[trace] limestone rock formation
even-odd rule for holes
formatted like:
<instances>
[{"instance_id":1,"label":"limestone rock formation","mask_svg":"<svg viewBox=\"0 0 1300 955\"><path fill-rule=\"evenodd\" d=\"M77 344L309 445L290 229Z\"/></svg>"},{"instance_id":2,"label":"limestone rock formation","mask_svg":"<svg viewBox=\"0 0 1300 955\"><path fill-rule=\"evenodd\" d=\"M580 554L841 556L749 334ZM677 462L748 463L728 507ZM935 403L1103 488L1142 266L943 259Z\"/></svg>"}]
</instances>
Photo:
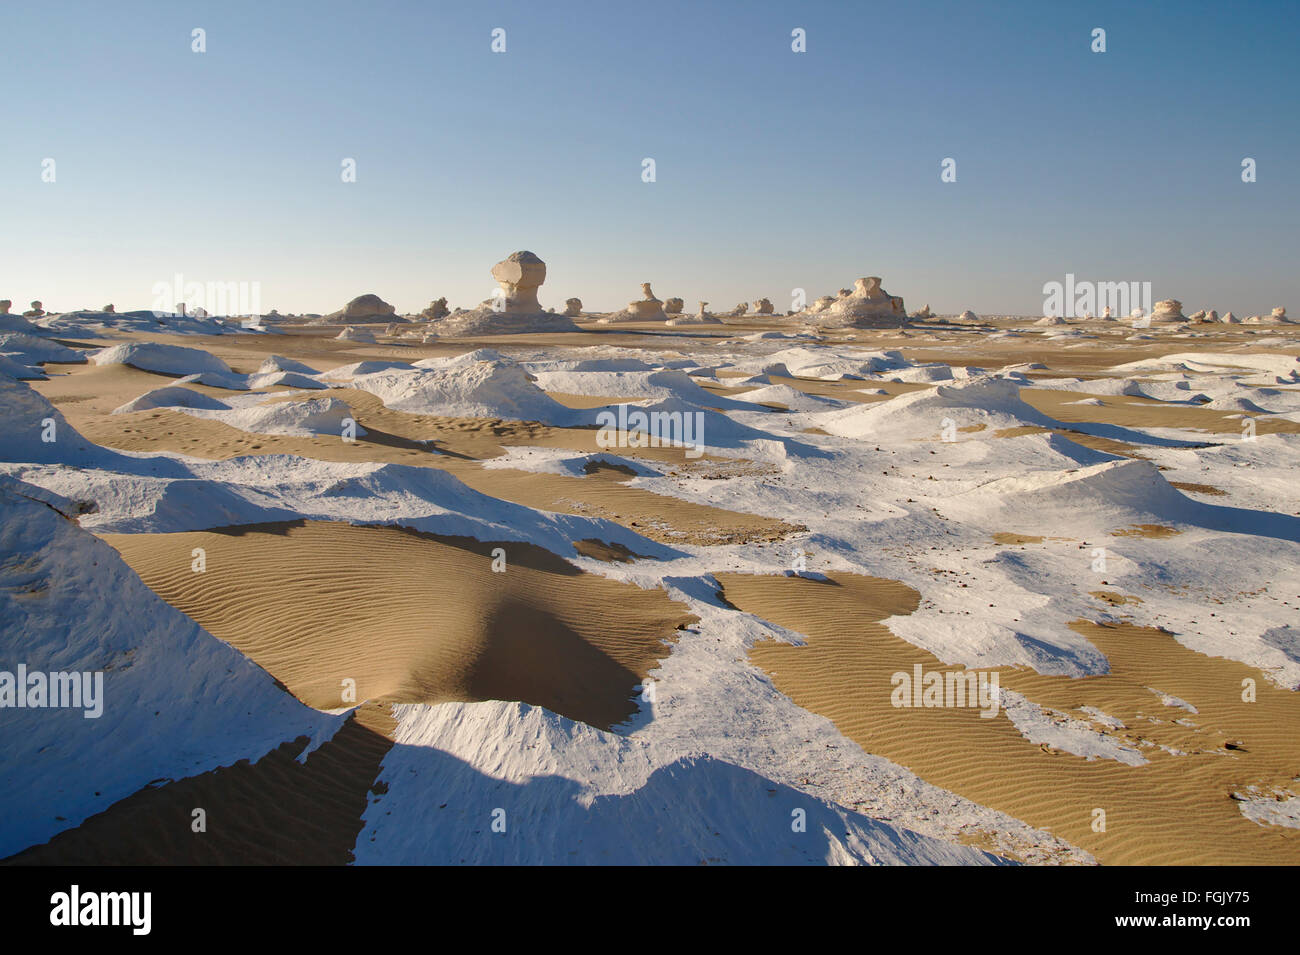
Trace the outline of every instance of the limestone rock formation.
<instances>
[{"instance_id":1,"label":"limestone rock formation","mask_svg":"<svg viewBox=\"0 0 1300 955\"><path fill-rule=\"evenodd\" d=\"M354 298L344 308L323 317L323 323L329 324L386 323L391 321L395 313L395 307L385 302L378 296L372 293L367 293Z\"/></svg>"},{"instance_id":2,"label":"limestone rock formation","mask_svg":"<svg viewBox=\"0 0 1300 955\"><path fill-rule=\"evenodd\" d=\"M438 321L435 331L441 337L542 332L577 331L578 327L566 316L543 310L537 298L537 290L545 280L547 272L545 263L531 251L517 251L492 267L492 275L500 287L500 291L473 309L458 309Z\"/></svg>"},{"instance_id":3,"label":"limestone rock formation","mask_svg":"<svg viewBox=\"0 0 1300 955\"><path fill-rule=\"evenodd\" d=\"M583 306L582 301L578 298L575 297L566 299L564 315L568 317L577 317L581 315Z\"/></svg>"},{"instance_id":4,"label":"limestone rock formation","mask_svg":"<svg viewBox=\"0 0 1300 955\"><path fill-rule=\"evenodd\" d=\"M544 283L546 276L546 265L540 258L530 251L517 251L492 267L492 275L505 293L504 307L498 310L511 314L537 314L543 311L537 299L537 289Z\"/></svg>"},{"instance_id":5,"label":"limestone rock formation","mask_svg":"<svg viewBox=\"0 0 1300 955\"><path fill-rule=\"evenodd\" d=\"M743 302L736 305L734 309L727 315L730 317L741 317L748 313L749 304Z\"/></svg>"},{"instance_id":6,"label":"limestone rock formation","mask_svg":"<svg viewBox=\"0 0 1300 955\"><path fill-rule=\"evenodd\" d=\"M111 303L102 307L101 311L111 314L115 314L115 306Z\"/></svg>"},{"instance_id":7,"label":"limestone rock formation","mask_svg":"<svg viewBox=\"0 0 1300 955\"><path fill-rule=\"evenodd\" d=\"M446 297L441 297L431 302L419 315L426 320L434 321L445 317L450 314Z\"/></svg>"},{"instance_id":8,"label":"limestone rock formation","mask_svg":"<svg viewBox=\"0 0 1300 955\"><path fill-rule=\"evenodd\" d=\"M1278 306L1272 309L1270 317L1270 321L1282 323L1291 323L1291 321L1286 315L1286 307Z\"/></svg>"},{"instance_id":9,"label":"limestone rock formation","mask_svg":"<svg viewBox=\"0 0 1300 955\"><path fill-rule=\"evenodd\" d=\"M655 321L663 322L667 320L668 316L664 309L664 303L655 297L652 291L650 283L642 283L642 298L629 303L624 309L610 314L600 319L598 324L612 324L624 322Z\"/></svg>"},{"instance_id":10,"label":"limestone rock formation","mask_svg":"<svg viewBox=\"0 0 1300 955\"><path fill-rule=\"evenodd\" d=\"M664 302L664 310L669 316L680 314L684 311L684 303L681 298L671 297Z\"/></svg>"},{"instance_id":11,"label":"limestone rock formation","mask_svg":"<svg viewBox=\"0 0 1300 955\"><path fill-rule=\"evenodd\" d=\"M1206 320L1206 311L1202 309L1195 312L1188 316L1188 321L1200 323Z\"/></svg>"},{"instance_id":12,"label":"limestone rock formation","mask_svg":"<svg viewBox=\"0 0 1300 955\"><path fill-rule=\"evenodd\" d=\"M891 328L900 328L906 320L903 298L889 295L881 286L881 278L874 276L857 279L852 290L842 290L839 297L826 304L827 297L820 298L804 313L809 320L822 327Z\"/></svg>"},{"instance_id":13,"label":"limestone rock formation","mask_svg":"<svg viewBox=\"0 0 1300 955\"><path fill-rule=\"evenodd\" d=\"M1220 318L1216 310L1211 309L1206 314L1205 321L1216 323L1220 321Z\"/></svg>"},{"instance_id":14,"label":"limestone rock formation","mask_svg":"<svg viewBox=\"0 0 1300 955\"><path fill-rule=\"evenodd\" d=\"M31 308L23 313L23 317L40 317L46 314L41 301L37 300L33 300L30 304Z\"/></svg>"},{"instance_id":15,"label":"limestone rock formation","mask_svg":"<svg viewBox=\"0 0 1300 955\"><path fill-rule=\"evenodd\" d=\"M927 304L910 317L914 320L929 320L933 315L929 305Z\"/></svg>"},{"instance_id":16,"label":"limestone rock formation","mask_svg":"<svg viewBox=\"0 0 1300 955\"><path fill-rule=\"evenodd\" d=\"M664 323L669 326L712 325L720 325L724 324L719 318L707 312L706 307L708 303L700 300L697 313L693 315L676 314L672 316Z\"/></svg>"},{"instance_id":17,"label":"limestone rock formation","mask_svg":"<svg viewBox=\"0 0 1300 955\"><path fill-rule=\"evenodd\" d=\"M769 315L774 313L774 307L768 298L761 298L753 303L753 309L756 314L763 315Z\"/></svg>"},{"instance_id":18,"label":"limestone rock formation","mask_svg":"<svg viewBox=\"0 0 1300 955\"><path fill-rule=\"evenodd\" d=\"M376 339L374 335L370 330L364 329L360 329L350 326L346 326L336 337L337 340L369 344L376 344Z\"/></svg>"},{"instance_id":19,"label":"limestone rock formation","mask_svg":"<svg viewBox=\"0 0 1300 955\"><path fill-rule=\"evenodd\" d=\"M1184 322L1188 320L1182 313L1182 303L1177 300L1170 299L1157 302L1151 315L1150 320L1152 324L1167 324Z\"/></svg>"},{"instance_id":20,"label":"limestone rock formation","mask_svg":"<svg viewBox=\"0 0 1300 955\"><path fill-rule=\"evenodd\" d=\"M12 300L5 299L0 301L0 314L9 314L12 306Z\"/></svg>"},{"instance_id":21,"label":"limestone rock formation","mask_svg":"<svg viewBox=\"0 0 1300 955\"><path fill-rule=\"evenodd\" d=\"M979 320L978 316L972 311L968 309L963 311L958 317L958 321L969 322L978 322Z\"/></svg>"},{"instance_id":22,"label":"limestone rock formation","mask_svg":"<svg viewBox=\"0 0 1300 955\"><path fill-rule=\"evenodd\" d=\"M1240 320L1230 311L1225 313L1221 320L1224 324L1239 324Z\"/></svg>"},{"instance_id":23,"label":"limestone rock formation","mask_svg":"<svg viewBox=\"0 0 1300 955\"><path fill-rule=\"evenodd\" d=\"M1104 320L1113 320L1113 318L1111 306L1108 305L1104 307L1101 317Z\"/></svg>"}]
</instances>

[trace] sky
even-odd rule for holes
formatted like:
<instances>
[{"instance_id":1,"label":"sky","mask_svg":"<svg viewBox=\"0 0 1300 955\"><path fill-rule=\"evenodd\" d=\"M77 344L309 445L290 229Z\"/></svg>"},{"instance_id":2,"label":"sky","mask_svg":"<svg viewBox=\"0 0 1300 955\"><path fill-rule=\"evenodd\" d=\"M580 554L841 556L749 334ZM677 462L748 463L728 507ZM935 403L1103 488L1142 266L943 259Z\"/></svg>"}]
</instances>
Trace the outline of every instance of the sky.
<instances>
[{"instance_id":1,"label":"sky","mask_svg":"<svg viewBox=\"0 0 1300 955\"><path fill-rule=\"evenodd\" d=\"M721 311L766 296L783 312L801 288L810 301L872 274L913 310L928 302L937 313L1042 314L1046 282L1151 282L1153 297L1249 316L1281 304L1300 314L1300 2L808 2L313 2L2 2L0 20L7 55L0 85L0 297L60 310L114 303L119 310L155 307L162 286L237 282L267 310L326 313L369 291L409 313L442 296L466 308L492 295L491 265L517 250L530 249L548 263L543 306L579 296L588 310L613 310L640 296L640 285ZM1242 182L1242 159L1255 159L1256 182ZM1106 52L1092 52L1094 28L1105 29ZM943 160L955 159L956 181L941 181ZM805 30L806 52L793 52L792 30ZM504 30L505 52L492 51L495 29ZM193 30L202 28L205 52L194 52ZM654 160L654 182L643 181L644 159ZM344 182L344 161L355 161L355 182Z\"/></svg>"}]
</instances>

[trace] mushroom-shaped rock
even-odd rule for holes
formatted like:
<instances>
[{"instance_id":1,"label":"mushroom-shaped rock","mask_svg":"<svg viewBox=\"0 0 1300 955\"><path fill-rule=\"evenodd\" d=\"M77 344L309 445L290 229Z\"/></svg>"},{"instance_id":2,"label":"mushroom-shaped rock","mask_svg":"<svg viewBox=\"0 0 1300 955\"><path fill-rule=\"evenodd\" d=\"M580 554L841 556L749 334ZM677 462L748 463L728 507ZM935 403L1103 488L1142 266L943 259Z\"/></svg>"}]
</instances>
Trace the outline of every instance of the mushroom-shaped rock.
<instances>
[{"instance_id":1,"label":"mushroom-shaped rock","mask_svg":"<svg viewBox=\"0 0 1300 955\"><path fill-rule=\"evenodd\" d=\"M546 265L540 258L530 251L517 251L492 267L492 274L505 294L504 307L498 310L513 314L534 314L542 312L537 296L537 289L544 283L546 276Z\"/></svg>"},{"instance_id":2,"label":"mushroom-shaped rock","mask_svg":"<svg viewBox=\"0 0 1300 955\"><path fill-rule=\"evenodd\" d=\"M580 316L582 312L583 304L579 298L574 297L566 299L564 315L570 317L575 317Z\"/></svg>"},{"instance_id":3,"label":"mushroom-shaped rock","mask_svg":"<svg viewBox=\"0 0 1300 955\"><path fill-rule=\"evenodd\" d=\"M570 318L556 313L544 311L537 300L537 288L544 282L547 270L544 262L531 251L518 251L492 267L492 274L500 286L500 291L473 309L457 309L437 323L435 331L442 338L471 335L577 331L578 327Z\"/></svg>"}]
</instances>

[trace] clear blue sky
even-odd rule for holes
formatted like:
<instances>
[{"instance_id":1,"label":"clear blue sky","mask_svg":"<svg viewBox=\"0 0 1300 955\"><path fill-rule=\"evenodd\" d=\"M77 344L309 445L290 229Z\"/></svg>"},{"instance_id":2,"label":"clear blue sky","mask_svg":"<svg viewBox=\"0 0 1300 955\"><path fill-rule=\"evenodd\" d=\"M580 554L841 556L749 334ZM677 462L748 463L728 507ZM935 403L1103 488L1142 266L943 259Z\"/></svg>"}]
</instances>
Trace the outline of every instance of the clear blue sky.
<instances>
[{"instance_id":1,"label":"clear blue sky","mask_svg":"<svg viewBox=\"0 0 1300 955\"><path fill-rule=\"evenodd\" d=\"M431 3L427 2L5 2L0 7L6 63L0 76L0 297L57 307L149 307L157 281L259 282L264 309L326 312L367 291L414 312L439 295L468 306L491 294L490 266L516 249L531 249L549 263L543 305L578 295L591 310L620 307L650 280L657 295L709 300L718 309L766 295L783 310L796 286L817 297L874 273L912 309L927 302L940 311L1039 313L1048 280L1152 281L1154 297L1251 314L1281 303L1300 313L1300 2L1139 2L1092 3L852 2ZM1242 157L1258 160L1258 182L1241 183ZM1107 29L1107 53L1090 52L1092 28ZM807 30L807 53L790 52L792 28ZM939 181L944 157L957 159L957 182ZM192 28L206 29L207 53L191 53ZM343 158L357 160L357 183L340 181ZM507 53L490 52L494 27L506 29ZM642 158L656 159L657 182L641 182ZM41 161L56 159L56 183L41 182Z\"/></svg>"}]
</instances>

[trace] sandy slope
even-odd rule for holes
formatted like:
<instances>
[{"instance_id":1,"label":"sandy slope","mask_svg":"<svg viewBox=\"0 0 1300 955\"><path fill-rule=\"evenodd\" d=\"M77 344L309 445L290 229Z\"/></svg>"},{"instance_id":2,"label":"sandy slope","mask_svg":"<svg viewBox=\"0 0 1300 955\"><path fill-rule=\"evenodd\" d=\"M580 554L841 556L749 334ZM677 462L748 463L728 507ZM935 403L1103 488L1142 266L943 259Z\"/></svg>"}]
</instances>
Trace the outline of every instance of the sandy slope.
<instances>
[{"instance_id":1,"label":"sandy slope","mask_svg":"<svg viewBox=\"0 0 1300 955\"><path fill-rule=\"evenodd\" d=\"M1092 722L1081 707L1092 706L1123 723L1123 730L1094 725L1141 753L1149 764L1131 767L1110 759L1088 759L1027 740L1004 714L986 720L977 709L896 707L891 703L892 673L955 669L893 635L880 620L915 610L920 595L892 581L836 575L825 581L728 575L721 578L726 597L741 609L810 636L807 648L773 641L755 646L750 657L798 702L831 718L848 736L945 787L1056 832L1093 853L1104 864L1294 864L1300 860L1300 831L1263 828L1243 817L1230 793L1288 784L1300 763L1300 698L1270 684L1262 672L1234 662L1191 652L1160 631L1123 625L1075 624L1111 661L1108 675L1079 678L1041 676L1026 669L998 668L1001 686L1059 713ZM1256 702L1241 701L1242 680L1250 677L1259 686ZM1197 712L1161 703L1161 692L1192 704ZM1106 811L1106 831L1093 832L1094 808Z\"/></svg>"},{"instance_id":2,"label":"sandy slope","mask_svg":"<svg viewBox=\"0 0 1300 955\"><path fill-rule=\"evenodd\" d=\"M354 701L430 702L500 699L528 702L606 729L632 716L637 687L668 649L677 629L694 619L660 590L647 590L584 573L537 546L425 535L399 529L311 522L298 525L251 525L215 532L105 536L150 587L217 636L231 643L273 673L300 699L322 710L344 706L342 681L355 680ZM206 551L206 572L192 573L190 553L198 546ZM505 551L505 571L493 573L493 549Z\"/></svg>"}]
</instances>

